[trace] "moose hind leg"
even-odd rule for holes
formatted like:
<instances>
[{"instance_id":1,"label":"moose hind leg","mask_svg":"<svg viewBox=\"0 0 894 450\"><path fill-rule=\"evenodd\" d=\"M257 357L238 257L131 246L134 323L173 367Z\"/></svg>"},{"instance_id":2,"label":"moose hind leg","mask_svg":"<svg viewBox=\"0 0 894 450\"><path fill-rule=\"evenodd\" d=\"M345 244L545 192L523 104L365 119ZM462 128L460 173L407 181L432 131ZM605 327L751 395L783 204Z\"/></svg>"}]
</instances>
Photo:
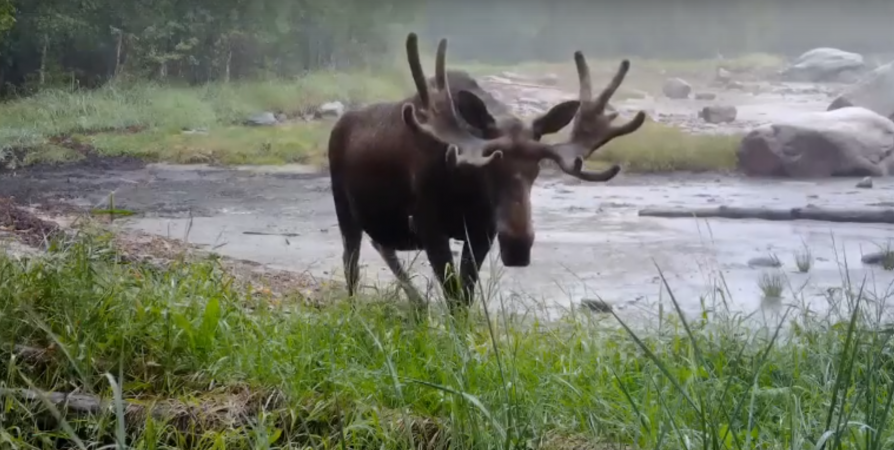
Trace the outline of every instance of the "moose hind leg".
<instances>
[{"instance_id":1,"label":"moose hind leg","mask_svg":"<svg viewBox=\"0 0 894 450\"><path fill-rule=\"evenodd\" d=\"M380 244L374 241L372 243L374 247L379 253L397 279L402 288L407 295L409 299L417 308L425 306L425 301L416 288L412 284L409 275L402 265L395 250L384 247Z\"/></svg>"}]
</instances>

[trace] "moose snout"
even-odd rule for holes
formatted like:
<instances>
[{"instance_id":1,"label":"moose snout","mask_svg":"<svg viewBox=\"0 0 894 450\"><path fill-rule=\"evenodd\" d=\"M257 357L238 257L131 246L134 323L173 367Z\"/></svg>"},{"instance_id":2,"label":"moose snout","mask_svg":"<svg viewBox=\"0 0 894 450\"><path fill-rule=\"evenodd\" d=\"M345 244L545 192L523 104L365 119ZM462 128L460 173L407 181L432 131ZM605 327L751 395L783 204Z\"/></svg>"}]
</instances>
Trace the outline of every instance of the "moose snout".
<instances>
[{"instance_id":1,"label":"moose snout","mask_svg":"<svg viewBox=\"0 0 894 450\"><path fill-rule=\"evenodd\" d=\"M533 245L534 238L533 234L524 234L516 235L500 233L498 239L502 263L507 267L526 267L530 264L531 256L531 249Z\"/></svg>"}]
</instances>

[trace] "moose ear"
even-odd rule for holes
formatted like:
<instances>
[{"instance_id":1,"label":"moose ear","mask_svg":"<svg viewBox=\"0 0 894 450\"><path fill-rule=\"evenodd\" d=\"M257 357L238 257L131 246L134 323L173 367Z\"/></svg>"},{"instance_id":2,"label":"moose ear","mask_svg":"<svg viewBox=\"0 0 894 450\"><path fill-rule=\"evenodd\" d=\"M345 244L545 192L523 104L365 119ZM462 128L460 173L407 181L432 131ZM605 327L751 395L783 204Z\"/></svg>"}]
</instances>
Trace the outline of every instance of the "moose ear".
<instances>
[{"instance_id":1,"label":"moose ear","mask_svg":"<svg viewBox=\"0 0 894 450\"><path fill-rule=\"evenodd\" d=\"M556 133L570 123L579 109L580 103L578 100L570 100L558 104L553 107L546 113L536 118L532 123L532 127L535 138L538 139L544 135Z\"/></svg>"},{"instance_id":2,"label":"moose ear","mask_svg":"<svg viewBox=\"0 0 894 450\"><path fill-rule=\"evenodd\" d=\"M493 116L489 112L487 107L483 100L477 95L467 90L460 90L456 95L454 102L458 112L469 125L483 132L485 132L496 126L496 122Z\"/></svg>"}]
</instances>

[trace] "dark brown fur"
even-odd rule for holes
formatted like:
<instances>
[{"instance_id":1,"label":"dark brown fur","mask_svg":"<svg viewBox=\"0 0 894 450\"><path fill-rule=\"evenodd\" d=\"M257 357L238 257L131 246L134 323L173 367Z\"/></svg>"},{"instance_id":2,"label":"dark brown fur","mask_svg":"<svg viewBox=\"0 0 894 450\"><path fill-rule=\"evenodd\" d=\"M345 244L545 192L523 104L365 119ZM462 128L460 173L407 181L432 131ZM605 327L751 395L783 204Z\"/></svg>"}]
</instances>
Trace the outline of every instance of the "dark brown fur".
<instances>
[{"instance_id":1,"label":"dark brown fur","mask_svg":"<svg viewBox=\"0 0 894 450\"><path fill-rule=\"evenodd\" d=\"M419 65L415 34L409 35L406 45L417 94L397 102L375 104L344 114L332 130L329 143L329 158L333 197L344 246L344 264L349 294L354 295L358 278L358 259L362 235L365 231L413 301L422 302L396 256L396 251L424 250L453 308L457 300L466 305L471 304L480 266L497 237L503 263L510 267L527 267L535 235L531 223L530 190L539 173L539 161L544 158L553 159L565 172L586 180L605 181L616 175L618 168L595 174L580 170L583 158L612 138L634 131L645 119L641 112L631 123L621 127L609 127L612 118L601 114L604 108L589 98L561 103L528 125L510 114L508 108L481 89L468 73L444 70L445 40L441 41L435 78L426 81ZM541 136L558 131L574 119L571 141L556 146L539 143ZM460 279L453 279L453 259L448 240L464 241ZM582 94L590 79L581 74Z\"/></svg>"}]
</instances>

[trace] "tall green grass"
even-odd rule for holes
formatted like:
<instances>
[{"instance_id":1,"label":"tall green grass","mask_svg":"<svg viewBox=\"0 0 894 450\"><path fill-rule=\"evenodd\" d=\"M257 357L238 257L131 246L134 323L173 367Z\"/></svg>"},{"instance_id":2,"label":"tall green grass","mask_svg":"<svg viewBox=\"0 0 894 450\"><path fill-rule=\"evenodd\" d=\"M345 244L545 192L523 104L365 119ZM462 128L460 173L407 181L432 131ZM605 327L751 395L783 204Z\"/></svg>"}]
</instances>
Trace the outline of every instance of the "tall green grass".
<instances>
[{"instance_id":1,"label":"tall green grass","mask_svg":"<svg viewBox=\"0 0 894 450\"><path fill-rule=\"evenodd\" d=\"M734 314L664 315L652 331L621 322L620 328L575 312L554 323L515 319L504 311L476 311L467 322L456 322L436 310L422 323L414 322L403 302L388 298L367 298L351 303L335 298L318 308L298 297L277 298L239 291L213 258L192 265L176 261L164 267L124 262L102 235L85 235L69 242L57 242L47 256L24 259L0 256L0 389L3 404L0 440L6 448L47 449L71 445L97 448L125 441L129 448L249 449L296 448L432 448L853 449L882 450L892 446L891 402L894 397L894 348L891 329L881 318L884 300L869 294L862 284L847 285L829 314L802 307L785 310L779 319L756 321ZM66 414L64 405L24 398L28 389L101 395L111 403L102 413L88 417ZM40 357L23 355L21 348L47 349ZM138 408L156 404L157 414L137 414Z\"/></svg>"},{"instance_id":2,"label":"tall green grass","mask_svg":"<svg viewBox=\"0 0 894 450\"><path fill-rule=\"evenodd\" d=\"M293 79L208 84L201 86L183 86L130 82L112 83L96 90L48 89L29 97L0 104L0 163L11 149L26 149L26 163L72 159L78 155L64 155L64 148L51 141L52 137L146 129L150 130L158 141L180 139L182 129L206 129L213 135L260 112L269 111L295 115L305 113L323 103L337 100L350 104L400 98L409 93L403 82L403 74L396 71L376 72L319 72ZM166 145L162 154L135 149L136 144L147 140L143 135L117 145L101 149L101 153L147 155L169 160L173 144ZM223 152L227 154L243 149L228 148L216 142L207 146L190 146L191 153ZM318 133L312 123L307 134L298 126L290 131L299 139L315 142ZM265 139L255 138L259 149ZM100 136L108 140L108 133ZM312 136L303 139L304 133Z\"/></svg>"},{"instance_id":3,"label":"tall green grass","mask_svg":"<svg viewBox=\"0 0 894 450\"><path fill-rule=\"evenodd\" d=\"M283 112L292 117L299 116L325 102L337 100L350 104L399 99L413 92L405 62L400 58L387 70L352 72L319 72L292 79L217 83L200 86L185 86L127 81L116 82L95 90L48 89L30 97L0 104L0 167L14 167L42 162L65 162L82 158L84 148L104 156L131 156L153 161L180 163L258 164L304 163L317 164L324 162L325 147L332 121L297 121L278 127L243 127L240 122L261 111ZM651 122L635 133L612 142L594 156L595 164L621 164L630 172L707 171L735 170L738 136L692 135L680 129ZM640 61L624 86L637 89L661 84L670 72L690 71L712 77L717 61ZM493 74L505 70L517 70L532 74L551 72L562 73L569 90L577 89L571 61L564 64L547 65L532 63L509 68L457 62L450 67L466 69L475 74ZM594 76L597 80L610 76L617 68L617 61L592 61ZM763 67L772 63L772 58L750 57L723 62L728 66ZM70 141L58 142L54 137L70 136ZM199 133L183 134L184 129L203 130Z\"/></svg>"},{"instance_id":4,"label":"tall green grass","mask_svg":"<svg viewBox=\"0 0 894 450\"><path fill-rule=\"evenodd\" d=\"M263 111L299 112L328 101L361 102L401 97L408 92L402 85L397 74L328 72L311 74L291 80L274 80L249 82L217 83L200 86L176 86L148 83L110 84L96 90L76 90L48 89L33 96L3 104L0 110L0 119L3 123L3 144L11 137L36 138L56 135L133 127L146 127L179 130L183 128L207 127L244 120L249 115Z\"/></svg>"}]
</instances>

